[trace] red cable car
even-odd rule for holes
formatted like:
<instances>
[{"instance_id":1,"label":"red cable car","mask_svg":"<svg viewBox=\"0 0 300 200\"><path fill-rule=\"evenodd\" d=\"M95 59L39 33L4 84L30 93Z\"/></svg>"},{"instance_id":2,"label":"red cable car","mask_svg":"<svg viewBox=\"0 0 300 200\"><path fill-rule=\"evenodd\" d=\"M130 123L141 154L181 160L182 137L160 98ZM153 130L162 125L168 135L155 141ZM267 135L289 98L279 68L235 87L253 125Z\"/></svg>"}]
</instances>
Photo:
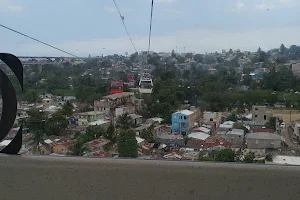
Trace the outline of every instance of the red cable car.
<instances>
[{"instance_id":1,"label":"red cable car","mask_svg":"<svg viewBox=\"0 0 300 200\"><path fill-rule=\"evenodd\" d=\"M128 81L129 82L134 82L134 74L129 74L127 75Z\"/></svg>"},{"instance_id":2,"label":"red cable car","mask_svg":"<svg viewBox=\"0 0 300 200\"><path fill-rule=\"evenodd\" d=\"M123 93L124 87L123 81L121 80L119 81L111 81L111 94Z\"/></svg>"}]
</instances>

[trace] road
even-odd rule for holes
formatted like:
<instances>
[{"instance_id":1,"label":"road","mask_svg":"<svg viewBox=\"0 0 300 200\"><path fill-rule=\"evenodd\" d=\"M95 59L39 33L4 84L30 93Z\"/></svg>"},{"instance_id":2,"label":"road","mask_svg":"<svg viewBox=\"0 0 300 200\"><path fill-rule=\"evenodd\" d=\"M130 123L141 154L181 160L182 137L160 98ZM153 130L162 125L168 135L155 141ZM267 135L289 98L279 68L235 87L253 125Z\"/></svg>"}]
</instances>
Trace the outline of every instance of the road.
<instances>
[{"instance_id":1,"label":"road","mask_svg":"<svg viewBox=\"0 0 300 200\"><path fill-rule=\"evenodd\" d=\"M227 200L270 199L275 200L280 199L293 200L299 198L299 192L300 168L296 166L257 165L239 164L204 163L167 161L155 161L111 159L55 157L25 156L5 156L0 156L1 200L29 200L38 199L49 200L47 199L64 200L70 199L74 200L125 199L131 200L140 199L146 200L149 199L196 200Z\"/></svg>"}]
</instances>

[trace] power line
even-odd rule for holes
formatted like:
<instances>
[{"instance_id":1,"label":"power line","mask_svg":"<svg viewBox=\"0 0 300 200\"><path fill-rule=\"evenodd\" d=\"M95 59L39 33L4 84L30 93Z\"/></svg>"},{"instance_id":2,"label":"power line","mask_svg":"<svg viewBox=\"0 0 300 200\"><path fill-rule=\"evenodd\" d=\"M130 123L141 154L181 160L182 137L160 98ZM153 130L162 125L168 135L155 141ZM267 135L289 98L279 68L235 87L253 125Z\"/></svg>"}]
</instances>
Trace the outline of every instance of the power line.
<instances>
[{"instance_id":1,"label":"power line","mask_svg":"<svg viewBox=\"0 0 300 200\"><path fill-rule=\"evenodd\" d=\"M150 23L149 37L148 48L148 57L149 55L150 47L151 43L151 39L152 25L153 11L154 0L152 0L151 7Z\"/></svg>"},{"instance_id":2,"label":"power line","mask_svg":"<svg viewBox=\"0 0 300 200\"><path fill-rule=\"evenodd\" d=\"M75 55L63 50L51 45L41 41L25 34L15 30L4 25L0 24L0 26L4 28L14 32L21 35L33 40L45 45L55 49L62 52L72 56L75 57L79 58L79 57Z\"/></svg>"},{"instance_id":3,"label":"power line","mask_svg":"<svg viewBox=\"0 0 300 200\"><path fill-rule=\"evenodd\" d=\"M117 4L115 0L113 0L113 1L118 12L120 17L125 29L128 36L135 51L137 52L137 50L129 33L125 23L124 21L124 17L122 16Z\"/></svg>"}]
</instances>

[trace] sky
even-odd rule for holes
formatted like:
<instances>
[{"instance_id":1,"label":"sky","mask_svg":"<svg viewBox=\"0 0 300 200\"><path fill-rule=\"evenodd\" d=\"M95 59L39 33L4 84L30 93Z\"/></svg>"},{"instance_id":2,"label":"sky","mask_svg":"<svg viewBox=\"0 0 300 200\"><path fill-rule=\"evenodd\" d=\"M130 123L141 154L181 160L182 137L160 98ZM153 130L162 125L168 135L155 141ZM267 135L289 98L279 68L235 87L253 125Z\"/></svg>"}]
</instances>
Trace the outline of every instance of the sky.
<instances>
[{"instance_id":1,"label":"sky","mask_svg":"<svg viewBox=\"0 0 300 200\"><path fill-rule=\"evenodd\" d=\"M279 47L283 42L287 47L293 44L300 45L300 11L300 0L154 0L153 21L151 43L151 50L158 52L170 52L177 47L177 52L191 52L202 53L220 51L224 49L237 49L255 51L260 47L265 50ZM0 0L0 24L7 26L78 56L94 56L113 54L135 53L135 51L128 37L112 0ZM116 0L137 51L145 51L148 47L148 41L151 0ZM12 53L18 56L69 56L63 53L0 27L0 52Z\"/></svg>"}]
</instances>

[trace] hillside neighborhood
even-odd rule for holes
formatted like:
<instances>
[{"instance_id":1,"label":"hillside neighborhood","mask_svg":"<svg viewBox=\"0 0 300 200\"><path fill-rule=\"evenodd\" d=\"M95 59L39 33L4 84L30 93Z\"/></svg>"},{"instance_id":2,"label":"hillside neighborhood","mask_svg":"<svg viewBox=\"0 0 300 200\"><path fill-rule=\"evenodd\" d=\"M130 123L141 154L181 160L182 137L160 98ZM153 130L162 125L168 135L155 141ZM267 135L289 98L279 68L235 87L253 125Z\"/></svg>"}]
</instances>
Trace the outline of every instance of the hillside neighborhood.
<instances>
[{"instance_id":1,"label":"hillside neighborhood","mask_svg":"<svg viewBox=\"0 0 300 200\"><path fill-rule=\"evenodd\" d=\"M5 148L14 137L20 126L23 125L23 144L20 153L27 155L76 156L107 157L130 157L139 159L180 160L292 164L300 163L297 159L300 154L299 148L300 122L300 96L300 47L294 45L289 48L282 45L278 48L266 52L259 48L257 52L243 52L238 49L206 54L180 53L173 51L169 53L158 53L152 52L148 58L146 52L123 56L118 55L90 57L81 59L61 58L20 58L24 67L24 82L25 90L22 95L17 85L18 101L18 112L13 129L0 144L0 148ZM13 75L4 70L9 76ZM143 61L147 58L147 64Z\"/></svg>"}]
</instances>

